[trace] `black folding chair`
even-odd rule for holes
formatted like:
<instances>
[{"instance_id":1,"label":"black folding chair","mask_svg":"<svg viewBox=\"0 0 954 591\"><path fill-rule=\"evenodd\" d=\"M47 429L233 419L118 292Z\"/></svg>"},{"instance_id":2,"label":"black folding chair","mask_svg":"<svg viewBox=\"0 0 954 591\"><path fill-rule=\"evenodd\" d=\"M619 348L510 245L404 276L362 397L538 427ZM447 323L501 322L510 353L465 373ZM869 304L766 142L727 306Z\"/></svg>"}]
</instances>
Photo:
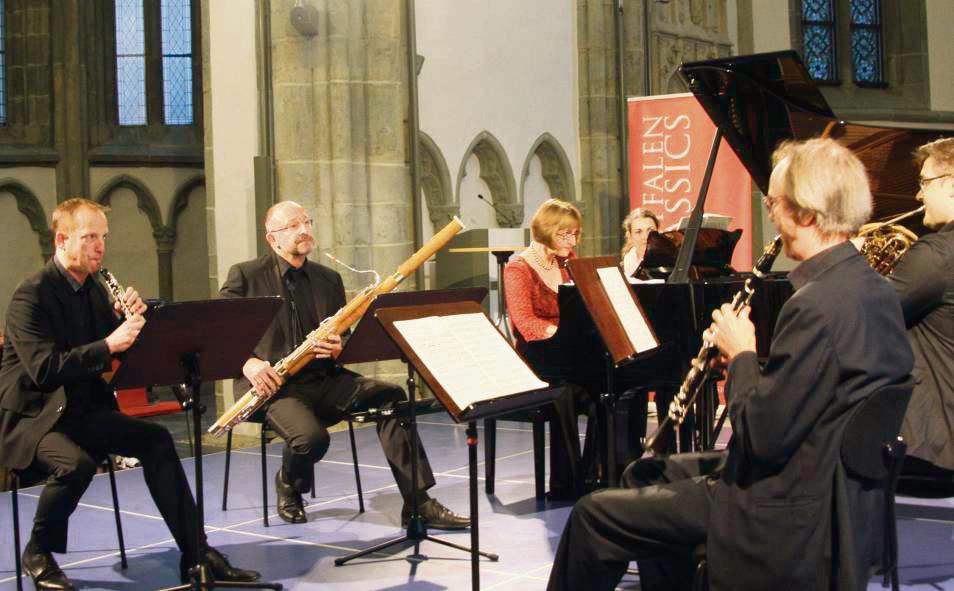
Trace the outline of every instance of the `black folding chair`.
<instances>
[{"instance_id":1,"label":"black folding chair","mask_svg":"<svg viewBox=\"0 0 954 591\"><path fill-rule=\"evenodd\" d=\"M18 508L18 495L20 484L20 471L11 471L12 489L11 499L12 505L12 515L14 527L14 551L17 587L17 591L22 591L22 584L21 545ZM109 474L111 491L121 560L121 567L125 570L128 566L125 548L117 491L114 467L111 459L108 455L100 463L105 462Z\"/></svg>"},{"instance_id":2,"label":"black folding chair","mask_svg":"<svg viewBox=\"0 0 954 591\"><path fill-rule=\"evenodd\" d=\"M887 587L890 581L893 591L899 591L897 534L895 503L895 491L907 446L899 435L902 422L915 382L911 378L904 383L882 387L862 402L854 410L844 433L841 446L842 463L851 475L873 483L882 488L884 495L884 547L881 565L883 576L882 586Z\"/></svg>"}]
</instances>

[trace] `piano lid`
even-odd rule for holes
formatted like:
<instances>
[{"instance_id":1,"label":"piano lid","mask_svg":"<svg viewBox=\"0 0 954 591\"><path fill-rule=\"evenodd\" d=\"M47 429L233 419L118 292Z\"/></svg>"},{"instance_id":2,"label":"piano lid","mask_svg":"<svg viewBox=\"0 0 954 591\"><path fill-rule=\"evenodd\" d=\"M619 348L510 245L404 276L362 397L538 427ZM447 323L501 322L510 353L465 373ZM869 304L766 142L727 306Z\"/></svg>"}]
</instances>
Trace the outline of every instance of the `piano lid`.
<instances>
[{"instance_id":1,"label":"piano lid","mask_svg":"<svg viewBox=\"0 0 954 591\"><path fill-rule=\"evenodd\" d=\"M840 120L834 114L796 52L790 50L777 52L686 63L679 67L679 73L748 170L762 192L766 194L771 170L771 154L782 141L827 136L838 140L857 153L869 172L875 204L873 220L916 208L917 183L919 172L911 157L916 147L941 137L954 135L950 130L917 128L912 126L883 127L851 123Z\"/></svg>"}]
</instances>

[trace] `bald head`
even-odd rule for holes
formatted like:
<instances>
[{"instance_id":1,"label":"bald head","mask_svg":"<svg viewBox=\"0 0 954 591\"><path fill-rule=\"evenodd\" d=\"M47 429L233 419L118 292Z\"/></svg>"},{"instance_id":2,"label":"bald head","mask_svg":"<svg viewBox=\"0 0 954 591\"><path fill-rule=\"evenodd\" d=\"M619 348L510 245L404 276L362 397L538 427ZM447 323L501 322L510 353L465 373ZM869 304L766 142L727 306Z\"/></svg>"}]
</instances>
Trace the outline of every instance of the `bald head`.
<instances>
[{"instance_id":1,"label":"bald head","mask_svg":"<svg viewBox=\"0 0 954 591\"><path fill-rule=\"evenodd\" d=\"M314 239L312 233L312 221L307 212L300 204L292 201L285 201L274 204L267 212L265 218L266 239L276 254L296 267L301 267L314 246Z\"/></svg>"},{"instance_id":2,"label":"bald head","mask_svg":"<svg viewBox=\"0 0 954 591\"><path fill-rule=\"evenodd\" d=\"M293 201L283 201L275 204L270 207L265 214L264 225L267 232L272 232L279 228L286 226L288 222L297 219L307 217L307 213L301 205Z\"/></svg>"}]
</instances>

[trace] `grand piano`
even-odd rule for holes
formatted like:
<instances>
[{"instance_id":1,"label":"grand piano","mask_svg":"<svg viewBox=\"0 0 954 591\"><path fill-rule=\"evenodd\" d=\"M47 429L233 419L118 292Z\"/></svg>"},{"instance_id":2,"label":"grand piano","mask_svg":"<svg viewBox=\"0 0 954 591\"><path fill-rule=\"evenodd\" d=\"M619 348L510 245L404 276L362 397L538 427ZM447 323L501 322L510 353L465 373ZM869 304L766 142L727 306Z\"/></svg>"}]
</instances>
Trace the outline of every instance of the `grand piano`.
<instances>
[{"instance_id":1,"label":"grand piano","mask_svg":"<svg viewBox=\"0 0 954 591\"><path fill-rule=\"evenodd\" d=\"M767 193L773 150L784 141L826 136L840 141L857 153L869 171L875 203L874 220L917 208L918 170L910 157L917 146L952 133L948 131L910 126L889 127L850 123L837 118L794 51L778 52L688 63L681 65L679 72L763 193ZM662 356L635 359L631 364L650 385L680 383L688 362L700 348L702 331L708 326L712 310L730 299L739 290L748 274L735 272L724 276L693 279L698 274L688 273L688 278L671 275L665 284L632 285L666 351ZM596 392L607 392L607 366L605 349L574 285L560 286L561 326L552 339L532 343L528 353L542 377L572 381ZM759 287L753 300L753 320L756 324L760 355L766 354L779 310L791 293L791 286L783 275L775 275ZM714 443L711 430L701 429L695 443L706 448ZM682 247L696 249L696 228L691 222ZM908 219L904 224L920 235L925 231L918 217ZM701 194L696 207L704 207L705 195ZM704 422L711 425L711 412Z\"/></svg>"}]
</instances>

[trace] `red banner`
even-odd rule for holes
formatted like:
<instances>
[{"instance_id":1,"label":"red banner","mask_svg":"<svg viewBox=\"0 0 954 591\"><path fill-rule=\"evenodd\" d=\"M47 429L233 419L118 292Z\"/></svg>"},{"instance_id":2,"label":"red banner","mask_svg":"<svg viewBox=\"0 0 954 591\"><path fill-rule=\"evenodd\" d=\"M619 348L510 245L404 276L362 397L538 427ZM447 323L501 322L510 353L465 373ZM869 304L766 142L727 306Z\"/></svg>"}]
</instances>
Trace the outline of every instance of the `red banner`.
<instances>
[{"instance_id":1,"label":"red banner","mask_svg":"<svg viewBox=\"0 0 954 591\"><path fill-rule=\"evenodd\" d=\"M650 209L659 217L661 230L677 228L681 218L690 216L697 200L716 130L715 125L692 94L681 94L630 98L628 102L630 185L630 209L641 207ZM734 253L732 264L735 269L747 272L752 266L751 232L752 228L751 191L751 177L727 142L722 140L705 203L705 212L732 217L729 229L742 229L743 233Z\"/></svg>"}]
</instances>

